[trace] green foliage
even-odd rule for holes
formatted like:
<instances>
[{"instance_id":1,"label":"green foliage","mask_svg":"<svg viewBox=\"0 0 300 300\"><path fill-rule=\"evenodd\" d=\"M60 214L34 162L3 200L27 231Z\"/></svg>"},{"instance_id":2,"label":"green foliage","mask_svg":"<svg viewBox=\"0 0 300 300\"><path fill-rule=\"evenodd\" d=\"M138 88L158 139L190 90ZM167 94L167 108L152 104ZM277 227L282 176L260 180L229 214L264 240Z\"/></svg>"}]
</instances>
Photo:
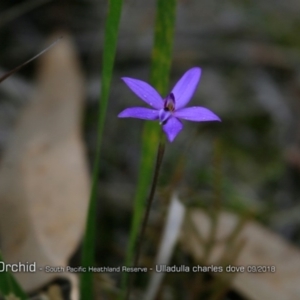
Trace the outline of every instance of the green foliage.
<instances>
[{"instance_id":1,"label":"green foliage","mask_svg":"<svg viewBox=\"0 0 300 300\"><path fill-rule=\"evenodd\" d=\"M25 293L17 282L14 278L13 275L8 272L0 272L0 295L4 296L5 298L10 295L12 295L21 300L25 300L28 299ZM1 252L0 253L0 262L1 262L5 261L3 260Z\"/></svg>"},{"instance_id":2,"label":"green foliage","mask_svg":"<svg viewBox=\"0 0 300 300\"><path fill-rule=\"evenodd\" d=\"M105 29L104 48L102 70L101 99L99 107L98 135L96 159L93 172L91 193L90 196L88 214L83 245L82 260L82 265L86 267L94 265L95 255L96 225L97 190L98 178L100 166L100 160L101 144L107 108L109 92L115 56L116 51L118 31L122 8L122 0L110 0L109 5ZM86 272L81 275L81 285L80 289L81 295L81 300L86 299L88 300L93 299L93 273Z\"/></svg>"}]
</instances>

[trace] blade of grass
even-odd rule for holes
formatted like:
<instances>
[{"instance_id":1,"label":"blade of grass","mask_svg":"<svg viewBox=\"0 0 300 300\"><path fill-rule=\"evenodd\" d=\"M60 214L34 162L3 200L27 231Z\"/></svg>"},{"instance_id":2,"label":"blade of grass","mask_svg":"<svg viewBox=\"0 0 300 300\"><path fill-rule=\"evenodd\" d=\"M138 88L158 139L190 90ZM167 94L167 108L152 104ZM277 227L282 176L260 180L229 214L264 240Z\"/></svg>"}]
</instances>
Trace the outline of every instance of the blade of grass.
<instances>
[{"instance_id":1,"label":"blade of grass","mask_svg":"<svg viewBox=\"0 0 300 300\"><path fill-rule=\"evenodd\" d=\"M172 56L173 40L176 11L176 0L157 0L157 12L155 24L155 30L154 45L152 53L152 61L150 78L152 84L163 96L167 93ZM143 132L142 141L142 156L140 164L139 176L136 193L134 201L134 211L125 262L127 266L131 265L133 259L135 247L140 225L144 210L145 200L147 197L149 187L151 183L157 146L159 142L159 132L160 128L157 123L150 122L146 122ZM124 299L125 295L125 291L128 279L128 274L124 272L122 275L122 280L121 284L122 292L119 299Z\"/></svg>"},{"instance_id":2,"label":"blade of grass","mask_svg":"<svg viewBox=\"0 0 300 300\"><path fill-rule=\"evenodd\" d=\"M100 167L100 158L102 138L108 101L109 92L116 50L118 32L122 8L123 0L109 0L108 11L105 27L104 47L102 61L102 85L100 98L98 128L98 135L96 155L92 179L92 182L86 226L82 252L82 266L87 267L94 265L95 255L96 223L97 193L97 186ZM81 300L85 299L89 300L94 299L93 294L93 274L87 270L88 271L81 274L80 290Z\"/></svg>"},{"instance_id":3,"label":"blade of grass","mask_svg":"<svg viewBox=\"0 0 300 300\"><path fill-rule=\"evenodd\" d=\"M5 272L0 272L0 295L3 295L4 297L9 295L13 295L20 299L20 300L24 300L28 299L28 298L25 293L20 286L11 273L7 272L3 271ZM1 251L0 252L0 262L4 262Z\"/></svg>"}]
</instances>

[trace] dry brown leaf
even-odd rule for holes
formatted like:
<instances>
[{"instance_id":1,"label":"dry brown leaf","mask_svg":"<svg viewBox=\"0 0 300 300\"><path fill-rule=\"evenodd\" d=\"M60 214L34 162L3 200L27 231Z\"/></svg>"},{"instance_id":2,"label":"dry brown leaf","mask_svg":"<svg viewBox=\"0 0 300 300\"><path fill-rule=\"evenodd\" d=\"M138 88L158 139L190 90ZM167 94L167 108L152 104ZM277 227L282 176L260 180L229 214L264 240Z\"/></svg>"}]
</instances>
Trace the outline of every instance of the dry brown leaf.
<instances>
[{"instance_id":1,"label":"dry brown leaf","mask_svg":"<svg viewBox=\"0 0 300 300\"><path fill-rule=\"evenodd\" d=\"M270 299L275 300L295 300L299 299L300 291L300 251L279 236L255 222L249 221L244 227L237 239L240 240L246 239L246 244L242 251L238 257L235 265L245 267L246 271L237 273L233 280L233 288L245 296L249 299L254 300ZM203 255L203 245L198 237L199 233L202 237L207 238L210 231L210 221L208 216L201 210L194 210L187 215L187 222L181 240L185 249L193 255L195 259L200 261ZM217 232L217 240L221 241L225 239L235 227L238 221L237 216L224 212L220 216ZM225 243L217 243L210 258L209 264L216 264L220 258L225 246ZM247 272L247 266L275 266L276 272L269 272L255 273Z\"/></svg>"},{"instance_id":2,"label":"dry brown leaf","mask_svg":"<svg viewBox=\"0 0 300 300\"><path fill-rule=\"evenodd\" d=\"M68 36L64 33L64 37L58 44L39 59L38 80L35 96L31 103L25 108L7 146L0 171L0 224L1 246L4 258L7 263L25 262L37 262L37 272L29 273L15 273L16 277L26 291L34 290L45 284L59 274L40 271L39 267L50 266L65 266L70 256L75 250L83 234L89 191L89 179L84 146L81 136L81 118L84 95L83 80L73 44Z\"/></svg>"}]
</instances>

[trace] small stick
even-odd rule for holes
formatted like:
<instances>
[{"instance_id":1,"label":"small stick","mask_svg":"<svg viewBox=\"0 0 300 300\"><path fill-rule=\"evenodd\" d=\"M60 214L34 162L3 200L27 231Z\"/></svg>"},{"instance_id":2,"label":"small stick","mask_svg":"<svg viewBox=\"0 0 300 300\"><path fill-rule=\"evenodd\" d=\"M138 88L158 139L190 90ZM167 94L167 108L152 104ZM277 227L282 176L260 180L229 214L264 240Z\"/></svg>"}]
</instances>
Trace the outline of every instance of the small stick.
<instances>
[{"instance_id":1,"label":"small stick","mask_svg":"<svg viewBox=\"0 0 300 300\"><path fill-rule=\"evenodd\" d=\"M0 78L0 83L2 82L9 77L18 71L23 67L43 54L55 45L62 37L59 38L49 46L33 57L15 68L12 70L6 73L2 76Z\"/></svg>"}]
</instances>

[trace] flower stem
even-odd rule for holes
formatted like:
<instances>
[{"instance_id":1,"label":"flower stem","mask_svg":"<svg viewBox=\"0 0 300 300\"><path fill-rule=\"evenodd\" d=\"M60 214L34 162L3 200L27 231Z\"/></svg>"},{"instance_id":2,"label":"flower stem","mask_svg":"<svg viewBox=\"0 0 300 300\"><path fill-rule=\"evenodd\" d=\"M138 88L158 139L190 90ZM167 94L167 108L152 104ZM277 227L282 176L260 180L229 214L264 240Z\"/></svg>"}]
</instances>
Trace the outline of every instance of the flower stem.
<instances>
[{"instance_id":1,"label":"flower stem","mask_svg":"<svg viewBox=\"0 0 300 300\"><path fill-rule=\"evenodd\" d=\"M139 259L141 250L142 243L144 238L145 232L146 227L148 222L150 211L154 196L157 184L158 178L159 173L163 157L165 148L165 138L163 134L161 134L160 140L157 152L156 163L151 187L149 195L147 200L146 207L140 230L139 237L137 243L135 254L133 265L135 268L138 264ZM125 299L128 300L129 298L133 283L134 277L134 273L130 273L129 278L127 290Z\"/></svg>"}]
</instances>

